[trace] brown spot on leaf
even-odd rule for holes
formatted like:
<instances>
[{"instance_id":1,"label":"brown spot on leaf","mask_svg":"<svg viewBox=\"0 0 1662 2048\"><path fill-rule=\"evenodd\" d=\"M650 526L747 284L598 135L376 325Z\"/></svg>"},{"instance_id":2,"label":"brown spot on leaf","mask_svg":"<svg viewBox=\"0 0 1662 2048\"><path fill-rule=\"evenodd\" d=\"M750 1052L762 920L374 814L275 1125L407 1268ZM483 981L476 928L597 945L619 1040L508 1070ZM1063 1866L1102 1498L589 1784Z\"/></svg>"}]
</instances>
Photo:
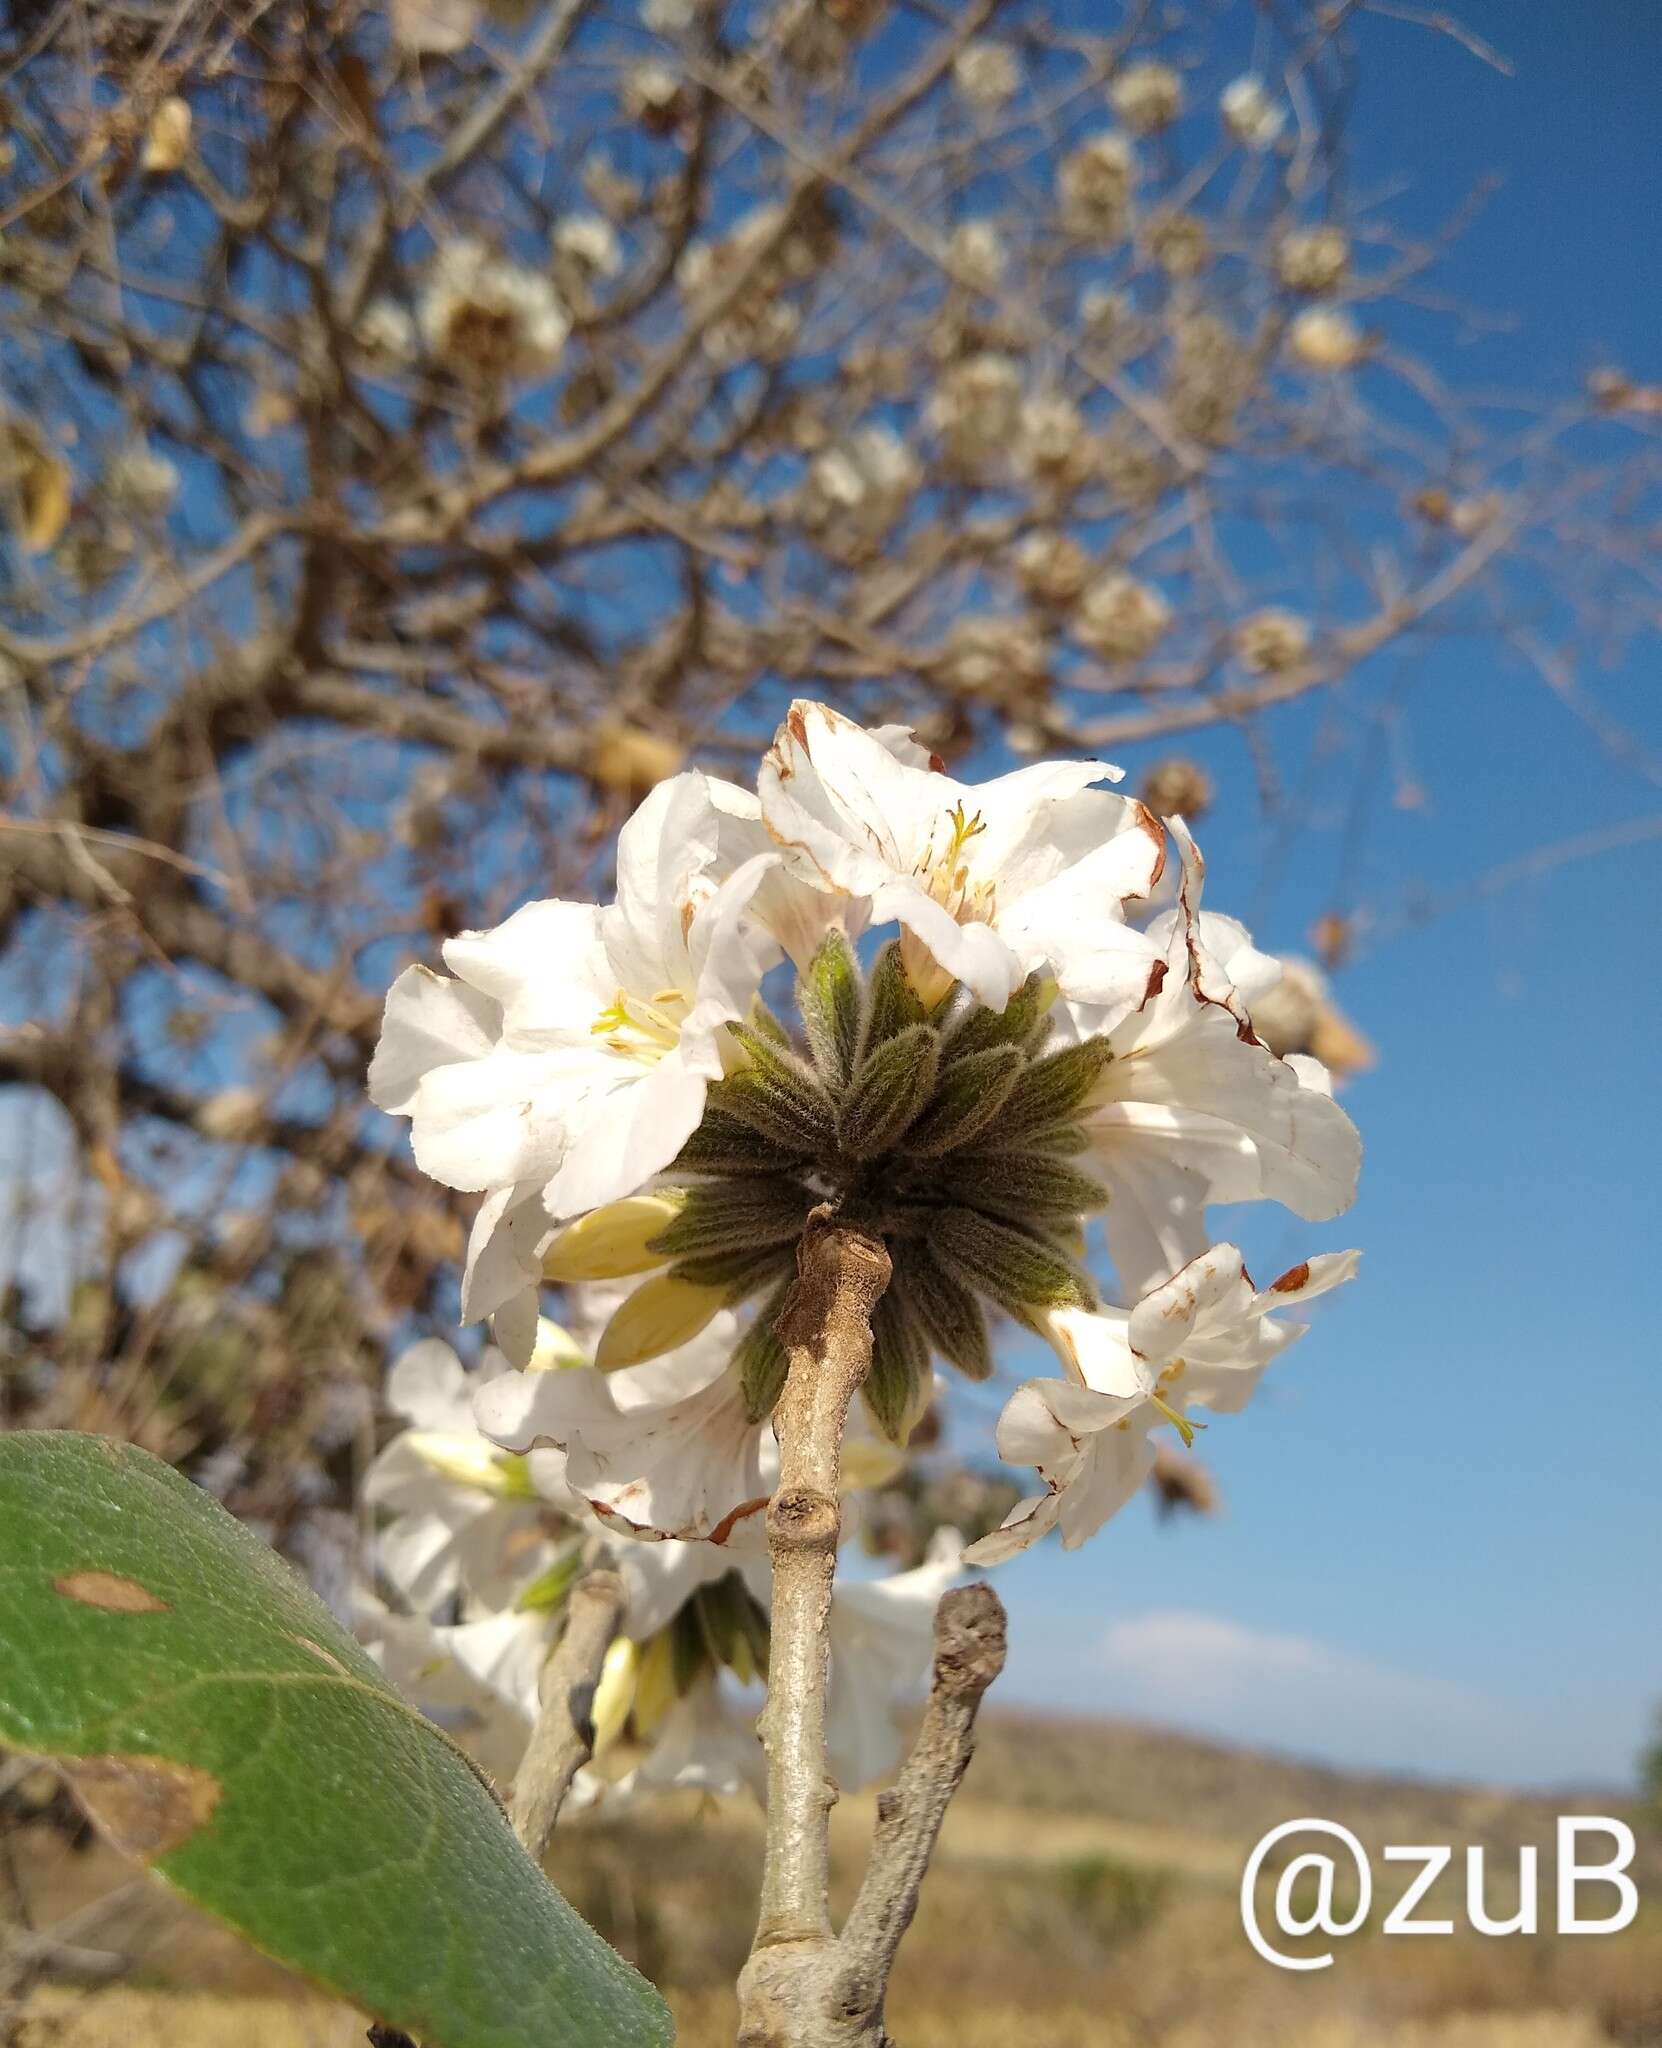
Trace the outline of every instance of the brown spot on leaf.
<instances>
[{"instance_id":1,"label":"brown spot on leaf","mask_svg":"<svg viewBox=\"0 0 1662 2048\"><path fill-rule=\"evenodd\" d=\"M309 1638L297 1635L290 1638L295 1644L337 1674L347 1678L351 1675L339 1659L321 1645Z\"/></svg>"},{"instance_id":2,"label":"brown spot on leaf","mask_svg":"<svg viewBox=\"0 0 1662 2048\"><path fill-rule=\"evenodd\" d=\"M111 1612L133 1614L169 1611L169 1604L133 1579L94 1569L65 1573L54 1581L54 1589L61 1595L76 1602Z\"/></svg>"},{"instance_id":3,"label":"brown spot on leaf","mask_svg":"<svg viewBox=\"0 0 1662 2048\"><path fill-rule=\"evenodd\" d=\"M1303 1261L1289 1269L1272 1282L1270 1292L1294 1293L1302 1290L1308 1283L1310 1276L1310 1265L1308 1261Z\"/></svg>"},{"instance_id":4,"label":"brown spot on leaf","mask_svg":"<svg viewBox=\"0 0 1662 2048\"><path fill-rule=\"evenodd\" d=\"M224 1791L221 1782L206 1770L155 1756L110 1755L65 1761L63 1768L70 1787L96 1827L118 1851L150 1863L182 1846L209 1822Z\"/></svg>"}]
</instances>

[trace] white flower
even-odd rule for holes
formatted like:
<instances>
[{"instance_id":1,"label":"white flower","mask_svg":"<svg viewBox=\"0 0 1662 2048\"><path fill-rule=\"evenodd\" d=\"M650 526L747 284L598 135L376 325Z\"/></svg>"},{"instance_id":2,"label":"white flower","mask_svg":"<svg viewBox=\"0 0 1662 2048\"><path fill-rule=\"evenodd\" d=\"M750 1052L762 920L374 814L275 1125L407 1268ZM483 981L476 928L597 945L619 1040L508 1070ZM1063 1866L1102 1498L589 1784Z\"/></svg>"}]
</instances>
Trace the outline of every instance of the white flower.
<instances>
[{"instance_id":1,"label":"white flower","mask_svg":"<svg viewBox=\"0 0 1662 2048\"><path fill-rule=\"evenodd\" d=\"M395 300L384 296L370 301L364 308L353 328L353 338L365 354L379 361L398 364L412 362L417 352L418 340L415 321L408 309Z\"/></svg>"},{"instance_id":2,"label":"white flower","mask_svg":"<svg viewBox=\"0 0 1662 2048\"><path fill-rule=\"evenodd\" d=\"M418 308L419 323L428 351L461 377L485 383L546 373L558 361L570 331L571 319L549 279L497 256L478 238L464 237L442 244L435 255Z\"/></svg>"},{"instance_id":3,"label":"white flower","mask_svg":"<svg viewBox=\"0 0 1662 2048\"><path fill-rule=\"evenodd\" d=\"M1203 1244L1205 1203L1272 1199L1312 1222L1337 1216L1353 1200L1360 1162L1360 1139L1349 1117L1332 1101L1324 1071L1311 1059L1278 1060L1251 1032L1248 1005L1280 976L1278 963L1255 949L1234 920L1199 911L1203 866L1188 834L1175 819L1171 825L1184 859L1179 905L1148 928L1168 964L1160 988L1138 1009L1111 1022L1076 1004L1067 1014L1079 1037L1104 1035L1112 1053L1081 1119L1090 1137L1089 1163L1108 1188L1108 1237L1123 1291L1141 1291L1188 1261Z\"/></svg>"},{"instance_id":4,"label":"white flower","mask_svg":"<svg viewBox=\"0 0 1662 2048\"><path fill-rule=\"evenodd\" d=\"M1133 133L1143 135L1154 133L1172 124L1182 111L1183 92L1181 78L1169 64L1156 60L1144 60L1126 66L1110 83L1108 96L1116 114Z\"/></svg>"},{"instance_id":5,"label":"white flower","mask_svg":"<svg viewBox=\"0 0 1662 2048\"><path fill-rule=\"evenodd\" d=\"M1264 1290L1256 1290L1235 1247L1222 1244L1199 1256L1130 1310L1053 1311L1048 1333L1072 1378L1028 1381L1011 1397L998 1426L998 1450L1008 1462L1037 1467L1047 1490L1018 1503L999 1529L969 1548L967 1562L999 1563L1059 1526L1065 1548L1077 1548L1140 1490L1155 1460L1150 1431L1164 1421L1192 1434L1187 1407L1234 1413L1244 1406L1265 1366L1303 1333L1304 1326L1276 1324L1271 1313L1334 1288L1354 1276L1360 1257L1356 1252L1325 1255L1297 1265Z\"/></svg>"},{"instance_id":6,"label":"white flower","mask_svg":"<svg viewBox=\"0 0 1662 2048\"><path fill-rule=\"evenodd\" d=\"M1344 278L1349 267L1350 245L1343 230L1329 223L1291 231L1281 239L1276 254L1277 275L1287 288L1310 296L1332 291Z\"/></svg>"},{"instance_id":7,"label":"white flower","mask_svg":"<svg viewBox=\"0 0 1662 2048\"><path fill-rule=\"evenodd\" d=\"M1128 575L1116 572L1092 584L1082 596L1074 614L1074 632L1081 642L1107 661L1135 661L1149 655L1169 630L1173 616L1171 606L1159 590Z\"/></svg>"},{"instance_id":8,"label":"white flower","mask_svg":"<svg viewBox=\"0 0 1662 2048\"><path fill-rule=\"evenodd\" d=\"M963 1541L955 1530L942 1530L933 1538L925 1563L911 1571L876 1580L837 1579L829 1614L830 1676L827 1700L827 1742L834 1777L841 1788L852 1791L888 1776L897 1767L904 1749L899 1709L915 1695L930 1667L934 1615L942 1595L962 1573Z\"/></svg>"},{"instance_id":9,"label":"white flower","mask_svg":"<svg viewBox=\"0 0 1662 2048\"><path fill-rule=\"evenodd\" d=\"M720 1673L706 1670L674 1704L655 1731L648 1756L604 1796L608 1811L642 1793L679 1790L731 1796L748 1790L761 1800L766 1787L766 1761L756 1728L756 1712L734 1700Z\"/></svg>"},{"instance_id":10,"label":"white flower","mask_svg":"<svg viewBox=\"0 0 1662 2048\"><path fill-rule=\"evenodd\" d=\"M1318 371L1333 372L1353 368L1363 360L1368 348L1367 339L1350 316L1337 308L1314 306L1302 311L1290 325L1287 340L1292 353L1304 367Z\"/></svg>"},{"instance_id":11,"label":"white flower","mask_svg":"<svg viewBox=\"0 0 1662 2048\"><path fill-rule=\"evenodd\" d=\"M557 222L551 236L551 245L556 257L566 258L581 273L591 277L611 278L617 275L622 263L621 245L616 231L609 221L597 214L573 214Z\"/></svg>"},{"instance_id":12,"label":"white flower","mask_svg":"<svg viewBox=\"0 0 1662 2048\"><path fill-rule=\"evenodd\" d=\"M1041 393L1027 399L1021 407L1017 451L1019 468L1031 481L1061 487L1077 487L1089 473L1093 452L1086 425L1077 405L1062 393Z\"/></svg>"},{"instance_id":13,"label":"white flower","mask_svg":"<svg viewBox=\"0 0 1662 2048\"><path fill-rule=\"evenodd\" d=\"M1101 761L1040 764L981 785L963 785L944 773L898 759L880 739L824 706L800 701L793 706L762 765L758 784L763 820L802 877L818 887L868 901L873 922L899 921L908 972L927 1001L959 979L986 1005L1000 1011L1029 972L1047 966L1066 994L1123 1010L1144 999L1156 958L1150 942L1124 922L1123 904L1147 896L1163 863L1163 833L1144 806L1091 786L1121 773Z\"/></svg>"},{"instance_id":14,"label":"white flower","mask_svg":"<svg viewBox=\"0 0 1662 2048\"><path fill-rule=\"evenodd\" d=\"M179 491L180 477L176 464L150 447L147 442L140 440L128 444L111 460L103 480L103 490L111 504L130 514L158 519L169 511Z\"/></svg>"},{"instance_id":15,"label":"white flower","mask_svg":"<svg viewBox=\"0 0 1662 2048\"><path fill-rule=\"evenodd\" d=\"M549 1443L565 1451L567 1483L612 1527L651 1540L755 1543L772 1482L776 1455L770 1430L748 1417L740 1377L728 1367L739 1329L731 1311L723 1311L689 1344L645 1364L610 1372L594 1370L502 1375L481 1387L474 1402L477 1423L491 1441L516 1452Z\"/></svg>"},{"instance_id":16,"label":"white flower","mask_svg":"<svg viewBox=\"0 0 1662 2048\"><path fill-rule=\"evenodd\" d=\"M481 1435L472 1417L472 1382L450 1346L428 1339L401 1353L387 1377L386 1404L408 1424L374 1459L364 1479L362 1499L391 1517L375 1542L381 1572L412 1610L428 1614L460 1592L489 1606L502 1605L552 1558L551 1515L583 1512L564 1482L563 1458L541 1450L524 1459L505 1454Z\"/></svg>"},{"instance_id":17,"label":"white flower","mask_svg":"<svg viewBox=\"0 0 1662 2048\"><path fill-rule=\"evenodd\" d=\"M873 422L860 427L816 456L810 467L803 507L805 523L841 539L879 539L903 515L920 481L920 468L903 440L888 426Z\"/></svg>"},{"instance_id":18,"label":"white flower","mask_svg":"<svg viewBox=\"0 0 1662 2048\"><path fill-rule=\"evenodd\" d=\"M1311 634L1307 622L1296 614L1277 608L1266 608L1242 621L1233 634L1234 650L1243 667L1258 675L1280 674L1297 666L1309 651Z\"/></svg>"},{"instance_id":19,"label":"white flower","mask_svg":"<svg viewBox=\"0 0 1662 2048\"><path fill-rule=\"evenodd\" d=\"M751 896L779 856L760 852L725 877L717 874L720 819L704 776L689 772L654 787L619 837L618 900L608 908L552 901L529 904L492 931L462 933L443 948L453 981L413 967L395 982L370 1077L371 1098L383 1109L410 1116L417 1159L425 1172L453 1187L493 1190L496 1205L486 1241L476 1233L469 1264L481 1258L516 1217L535 1243L539 1226L532 1195L540 1182L549 1218L557 1220L632 1192L671 1160L702 1117L705 1087L723 1071L724 1026L747 1013L773 949L743 918Z\"/></svg>"},{"instance_id":20,"label":"white flower","mask_svg":"<svg viewBox=\"0 0 1662 2048\"><path fill-rule=\"evenodd\" d=\"M955 229L948 243L948 260L953 275L961 282L978 291L992 292L1003 278L1008 254L1001 233L992 221L976 219L963 222Z\"/></svg>"},{"instance_id":21,"label":"white flower","mask_svg":"<svg viewBox=\"0 0 1662 2048\"><path fill-rule=\"evenodd\" d=\"M1057 189L1063 225L1070 233L1082 238L1113 241L1125 233L1136 168L1135 150L1126 136L1112 130L1089 137L1062 160L1057 173Z\"/></svg>"},{"instance_id":22,"label":"white flower","mask_svg":"<svg viewBox=\"0 0 1662 2048\"><path fill-rule=\"evenodd\" d=\"M1008 45L986 39L976 39L966 44L953 60L953 79L958 90L973 106L994 111L1006 104L1020 88L1020 70L1015 54Z\"/></svg>"},{"instance_id":23,"label":"white flower","mask_svg":"<svg viewBox=\"0 0 1662 2048\"><path fill-rule=\"evenodd\" d=\"M1022 381L1018 366L1008 356L985 352L953 365L943 376L925 408L926 425L940 437L949 459L960 468L971 468L1005 457L1020 423Z\"/></svg>"},{"instance_id":24,"label":"white flower","mask_svg":"<svg viewBox=\"0 0 1662 2048\"><path fill-rule=\"evenodd\" d=\"M1273 101L1262 79L1248 73L1237 78L1224 88L1219 103L1221 117L1234 138L1247 147L1260 150L1270 148L1282 132L1285 121L1285 111Z\"/></svg>"}]
</instances>

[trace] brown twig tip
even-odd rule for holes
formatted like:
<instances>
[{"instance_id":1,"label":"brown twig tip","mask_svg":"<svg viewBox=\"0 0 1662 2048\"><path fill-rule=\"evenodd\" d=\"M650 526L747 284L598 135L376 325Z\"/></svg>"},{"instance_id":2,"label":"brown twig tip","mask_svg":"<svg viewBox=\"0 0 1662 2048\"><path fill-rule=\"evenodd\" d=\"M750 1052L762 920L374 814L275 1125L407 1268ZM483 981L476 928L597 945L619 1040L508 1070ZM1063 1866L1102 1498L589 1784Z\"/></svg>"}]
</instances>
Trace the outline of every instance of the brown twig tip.
<instances>
[{"instance_id":1,"label":"brown twig tip","mask_svg":"<svg viewBox=\"0 0 1662 2048\"><path fill-rule=\"evenodd\" d=\"M792 1342L796 1320L803 1315L822 1321L834 1299L852 1308L864 1307L867 1314L888 1286L893 1267L883 1239L841 1220L828 1202L811 1211L797 1247L797 1281L782 1309L778 1324L782 1340ZM809 1328L798 1341L813 1342L815 1332Z\"/></svg>"},{"instance_id":2,"label":"brown twig tip","mask_svg":"<svg viewBox=\"0 0 1662 2048\"><path fill-rule=\"evenodd\" d=\"M1007 1615L1004 1605L990 1584L981 1581L946 1592L935 1616L932 1691L954 1698L978 1698L997 1679L1004 1667L1007 1653Z\"/></svg>"}]
</instances>

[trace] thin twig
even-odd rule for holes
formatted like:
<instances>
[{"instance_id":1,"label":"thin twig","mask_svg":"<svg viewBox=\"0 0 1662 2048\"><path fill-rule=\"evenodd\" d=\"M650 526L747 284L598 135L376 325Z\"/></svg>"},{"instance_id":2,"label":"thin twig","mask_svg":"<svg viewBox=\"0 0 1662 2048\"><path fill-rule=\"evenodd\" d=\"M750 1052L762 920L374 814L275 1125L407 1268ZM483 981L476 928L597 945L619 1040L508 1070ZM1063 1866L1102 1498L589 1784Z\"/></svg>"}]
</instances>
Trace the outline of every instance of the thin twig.
<instances>
[{"instance_id":1,"label":"thin twig","mask_svg":"<svg viewBox=\"0 0 1662 2048\"><path fill-rule=\"evenodd\" d=\"M840 1938L845 1975L839 2007L851 2017L860 2012L880 2024L884 1992L898 1946L912 1919L946 1811L972 1756L974 1726L983 1694L1003 1669L1006 1652L1006 1612L990 1584L980 1582L947 1592L937 1610L934 1628L934 1659L930 1699L916 1740L896 1785L880 1795L875 1836L866 1874Z\"/></svg>"},{"instance_id":2,"label":"thin twig","mask_svg":"<svg viewBox=\"0 0 1662 2048\"><path fill-rule=\"evenodd\" d=\"M592 1706L602 1664L622 1617L625 1595L622 1577L611 1569L596 1569L580 1581L571 1594L565 1631L543 1670L540 1715L515 1780L511 1816L516 1833L536 1862L542 1861L571 1781L593 1752Z\"/></svg>"}]
</instances>

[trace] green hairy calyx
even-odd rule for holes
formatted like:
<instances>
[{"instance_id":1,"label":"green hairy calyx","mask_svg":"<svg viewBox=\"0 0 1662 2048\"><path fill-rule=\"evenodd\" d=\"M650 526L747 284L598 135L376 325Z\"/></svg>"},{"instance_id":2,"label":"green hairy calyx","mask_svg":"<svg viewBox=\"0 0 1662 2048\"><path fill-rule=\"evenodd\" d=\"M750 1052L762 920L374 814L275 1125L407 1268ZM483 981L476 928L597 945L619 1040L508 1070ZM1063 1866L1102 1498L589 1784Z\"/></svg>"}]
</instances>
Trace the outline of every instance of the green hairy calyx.
<instances>
[{"instance_id":1,"label":"green hairy calyx","mask_svg":"<svg viewBox=\"0 0 1662 2048\"><path fill-rule=\"evenodd\" d=\"M927 1404L933 1356L980 1380L992 1372L988 1306L1030 1325L1051 1308L1095 1306L1095 1289L1081 1262L1084 1219L1107 1199L1098 1181L1070 1160L1088 1144L1080 1120L1109 1056L1100 1040L1051 1047L1053 985L1034 975L997 1014L958 994L928 1013L905 976L898 944L887 944L864 972L844 934L830 933L797 984L803 1043L763 1009L731 1031L746 1063L709 1090L704 1118L670 1171L680 1190L680 1208L650 1248L672 1258L674 1276L720 1290L728 1301L768 1297L737 1351L751 1416L770 1415L785 1381L786 1357L772 1326L808 1212L823 1204L886 1241L894 1277L874 1319L873 1365L863 1393L869 1414L886 1437L904 1444Z\"/></svg>"}]
</instances>

